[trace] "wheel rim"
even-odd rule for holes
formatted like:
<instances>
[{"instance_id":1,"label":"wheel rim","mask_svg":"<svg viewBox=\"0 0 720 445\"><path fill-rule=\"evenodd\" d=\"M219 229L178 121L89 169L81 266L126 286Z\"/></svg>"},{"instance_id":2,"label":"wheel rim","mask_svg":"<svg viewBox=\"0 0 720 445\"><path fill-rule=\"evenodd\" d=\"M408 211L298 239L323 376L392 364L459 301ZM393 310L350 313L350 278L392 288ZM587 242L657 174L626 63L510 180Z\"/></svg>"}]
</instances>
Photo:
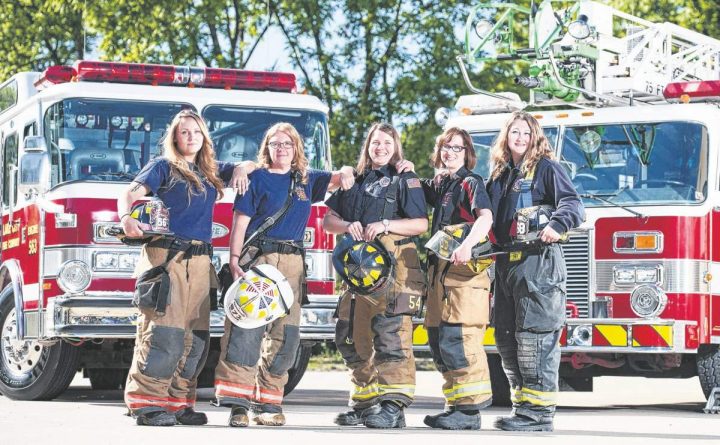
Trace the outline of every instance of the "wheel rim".
<instances>
[{"instance_id":1,"label":"wheel rim","mask_svg":"<svg viewBox=\"0 0 720 445\"><path fill-rule=\"evenodd\" d=\"M16 339L17 325L16 314L15 309L12 309L4 321L0 335L0 353L2 361L2 365L10 375L11 377L19 379L28 374L39 362L43 352L44 347L36 341Z\"/></svg>"}]
</instances>

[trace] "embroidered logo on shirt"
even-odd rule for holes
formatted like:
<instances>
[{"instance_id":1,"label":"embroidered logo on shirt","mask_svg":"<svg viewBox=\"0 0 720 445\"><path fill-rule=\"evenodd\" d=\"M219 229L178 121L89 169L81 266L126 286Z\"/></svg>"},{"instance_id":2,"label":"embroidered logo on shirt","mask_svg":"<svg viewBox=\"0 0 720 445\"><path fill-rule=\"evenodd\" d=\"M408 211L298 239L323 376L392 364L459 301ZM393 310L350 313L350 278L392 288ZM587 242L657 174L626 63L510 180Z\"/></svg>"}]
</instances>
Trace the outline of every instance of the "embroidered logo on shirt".
<instances>
[{"instance_id":1,"label":"embroidered logo on shirt","mask_svg":"<svg viewBox=\"0 0 720 445\"><path fill-rule=\"evenodd\" d=\"M379 182L381 187L387 187L389 186L391 182L390 178L386 177L382 177Z\"/></svg>"},{"instance_id":2,"label":"embroidered logo on shirt","mask_svg":"<svg viewBox=\"0 0 720 445\"><path fill-rule=\"evenodd\" d=\"M420 188L421 186L421 184L418 178L410 178L406 181L408 188Z\"/></svg>"},{"instance_id":3,"label":"embroidered logo on shirt","mask_svg":"<svg viewBox=\"0 0 720 445\"><path fill-rule=\"evenodd\" d=\"M519 178L521 179L517 179L514 183L512 189L515 192L520 192L523 181L523 178Z\"/></svg>"},{"instance_id":4,"label":"embroidered logo on shirt","mask_svg":"<svg viewBox=\"0 0 720 445\"><path fill-rule=\"evenodd\" d=\"M442 198L442 206L448 206L450 203L452 199L452 194L453 193L449 192L445 194L444 194Z\"/></svg>"},{"instance_id":5,"label":"embroidered logo on shirt","mask_svg":"<svg viewBox=\"0 0 720 445\"><path fill-rule=\"evenodd\" d=\"M307 201L308 199L305 192L304 188L300 187L296 187L295 189L295 193L299 201Z\"/></svg>"}]
</instances>

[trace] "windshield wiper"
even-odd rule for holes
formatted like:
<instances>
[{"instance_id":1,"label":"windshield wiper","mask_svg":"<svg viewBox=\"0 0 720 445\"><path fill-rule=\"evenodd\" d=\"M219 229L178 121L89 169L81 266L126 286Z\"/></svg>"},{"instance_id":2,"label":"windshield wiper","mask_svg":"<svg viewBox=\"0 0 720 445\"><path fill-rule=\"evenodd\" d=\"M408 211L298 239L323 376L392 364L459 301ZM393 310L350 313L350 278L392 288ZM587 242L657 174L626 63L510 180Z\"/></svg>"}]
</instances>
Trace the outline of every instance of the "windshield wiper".
<instances>
[{"instance_id":1,"label":"windshield wiper","mask_svg":"<svg viewBox=\"0 0 720 445\"><path fill-rule=\"evenodd\" d=\"M609 204L614 207L620 208L636 216L636 217L645 219L647 217L640 213L620 204L614 202L600 195L589 193L583 193L578 195L582 198L587 198L597 200ZM620 193L629 187L625 187L612 194L604 196L612 197L616 196Z\"/></svg>"},{"instance_id":2,"label":"windshield wiper","mask_svg":"<svg viewBox=\"0 0 720 445\"><path fill-rule=\"evenodd\" d=\"M104 173L99 173L96 175L101 176L105 176L114 177L133 180L135 178L136 174L129 173L125 172L106 172Z\"/></svg>"}]
</instances>

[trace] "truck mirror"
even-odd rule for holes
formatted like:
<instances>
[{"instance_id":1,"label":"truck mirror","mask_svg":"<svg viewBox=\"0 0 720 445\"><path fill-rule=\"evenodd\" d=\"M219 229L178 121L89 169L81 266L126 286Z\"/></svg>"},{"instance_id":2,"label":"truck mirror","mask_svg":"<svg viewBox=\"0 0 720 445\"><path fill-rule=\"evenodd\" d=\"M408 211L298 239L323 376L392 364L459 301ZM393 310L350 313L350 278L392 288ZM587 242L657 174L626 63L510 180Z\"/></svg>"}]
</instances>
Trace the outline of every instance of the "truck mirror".
<instances>
[{"instance_id":1,"label":"truck mirror","mask_svg":"<svg viewBox=\"0 0 720 445\"><path fill-rule=\"evenodd\" d=\"M43 194L49 189L50 181L50 164L48 152L39 150L35 151L25 152L20 159L19 166L19 173L18 192L24 196L26 200L31 200L34 196Z\"/></svg>"},{"instance_id":2,"label":"truck mirror","mask_svg":"<svg viewBox=\"0 0 720 445\"><path fill-rule=\"evenodd\" d=\"M23 142L23 149L26 153L30 153L47 152L47 146L44 137L40 136L26 136Z\"/></svg>"}]
</instances>

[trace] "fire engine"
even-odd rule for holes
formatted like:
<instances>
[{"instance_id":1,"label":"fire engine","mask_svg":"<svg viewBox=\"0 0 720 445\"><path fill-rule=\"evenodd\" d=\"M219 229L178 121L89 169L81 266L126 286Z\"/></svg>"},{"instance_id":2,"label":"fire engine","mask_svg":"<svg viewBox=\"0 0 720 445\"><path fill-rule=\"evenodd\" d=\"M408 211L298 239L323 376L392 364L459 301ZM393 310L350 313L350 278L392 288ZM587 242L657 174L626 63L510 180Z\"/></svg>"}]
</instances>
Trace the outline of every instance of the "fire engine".
<instances>
[{"instance_id":1,"label":"fire engine","mask_svg":"<svg viewBox=\"0 0 720 445\"><path fill-rule=\"evenodd\" d=\"M9 398L25 400L52 399L65 391L79 368L88 376L93 388L116 389L123 385L131 361L137 311L130 303L135 280L131 277L140 250L121 244L106 231L118 222L115 200L144 164L158 153L158 143L173 116L185 107L199 112L208 123L218 159L224 161L254 160L265 129L281 120L294 125L304 139L307 157L312 168L331 169L327 108L317 97L296 93L296 79L292 73L90 61L80 61L71 66L51 66L45 72L22 72L0 85L0 110L2 223L0 261L0 392ZM334 278L330 257L335 240L320 229L325 207L315 205L303 239L307 250L309 306L303 308L301 334L303 339L285 391L293 390L307 366L312 341L333 338ZM229 260L228 244L234 194L228 189L223 200L216 203L213 226L214 264L218 269ZM225 316L220 308L211 315L212 352L201 380L211 382Z\"/></svg>"},{"instance_id":2,"label":"fire engine","mask_svg":"<svg viewBox=\"0 0 720 445\"><path fill-rule=\"evenodd\" d=\"M720 41L669 23L653 23L593 1L546 1L528 8L511 3L480 3L470 13L465 28L465 53L457 57L462 75L472 94L460 97L454 110L439 109L435 117L441 125L462 127L471 133L479 162L476 172L488 179L489 150L511 111L524 109L536 116L586 206L587 220L563 247L567 268L567 322L562 332L561 379L575 390L592 390L592 377L610 375L684 378L698 376L706 398L720 383L720 127ZM473 76L485 66L507 62L524 71L513 80L529 90L526 102L514 93L488 91L473 84ZM495 399L509 403L509 393L497 354L489 354ZM495 353L492 327L484 338L487 351ZM422 340L422 330L416 331L416 340Z\"/></svg>"}]
</instances>

